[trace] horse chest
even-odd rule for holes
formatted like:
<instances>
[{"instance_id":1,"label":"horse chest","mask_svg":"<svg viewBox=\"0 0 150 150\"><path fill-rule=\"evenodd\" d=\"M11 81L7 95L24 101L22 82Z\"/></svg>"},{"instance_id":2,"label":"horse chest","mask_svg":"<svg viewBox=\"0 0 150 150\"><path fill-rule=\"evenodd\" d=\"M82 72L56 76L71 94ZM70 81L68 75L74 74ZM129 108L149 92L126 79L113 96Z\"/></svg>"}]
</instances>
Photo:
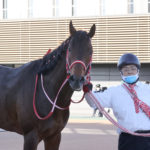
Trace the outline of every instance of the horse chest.
<instances>
[{"instance_id":1,"label":"horse chest","mask_svg":"<svg viewBox=\"0 0 150 150\"><path fill-rule=\"evenodd\" d=\"M69 115L69 110L64 111L66 112L58 112L56 111L52 117L45 122L41 122L39 125L39 129L40 131L38 132L42 133L42 137L46 137L50 136L54 134L60 134L63 129L66 125L68 121Z\"/></svg>"}]
</instances>

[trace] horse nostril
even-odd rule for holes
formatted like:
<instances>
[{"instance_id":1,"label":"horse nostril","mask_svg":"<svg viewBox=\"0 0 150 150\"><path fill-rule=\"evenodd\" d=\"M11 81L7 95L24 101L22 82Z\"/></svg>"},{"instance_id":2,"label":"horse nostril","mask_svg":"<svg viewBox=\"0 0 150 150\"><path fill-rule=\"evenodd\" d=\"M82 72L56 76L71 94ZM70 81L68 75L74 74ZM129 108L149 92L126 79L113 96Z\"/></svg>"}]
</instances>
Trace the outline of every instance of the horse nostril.
<instances>
[{"instance_id":1,"label":"horse nostril","mask_svg":"<svg viewBox=\"0 0 150 150\"><path fill-rule=\"evenodd\" d=\"M72 89L77 91L81 90L83 84L85 80L84 77L79 76L79 77L75 75L71 75L73 76L70 76L69 81L69 83Z\"/></svg>"}]
</instances>

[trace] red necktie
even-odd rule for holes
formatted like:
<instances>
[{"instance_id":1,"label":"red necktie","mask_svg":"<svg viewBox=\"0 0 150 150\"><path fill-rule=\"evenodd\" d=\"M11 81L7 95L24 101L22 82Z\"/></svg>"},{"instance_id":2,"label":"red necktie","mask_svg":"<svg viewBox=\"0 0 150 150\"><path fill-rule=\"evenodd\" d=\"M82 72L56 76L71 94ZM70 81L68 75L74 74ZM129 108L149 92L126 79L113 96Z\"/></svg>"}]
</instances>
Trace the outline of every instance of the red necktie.
<instances>
[{"instance_id":1,"label":"red necktie","mask_svg":"<svg viewBox=\"0 0 150 150\"><path fill-rule=\"evenodd\" d=\"M134 90L135 84L131 84L133 85L129 85L130 91L130 92L133 96L133 99L136 113L139 113L139 99L138 99L136 91Z\"/></svg>"},{"instance_id":2,"label":"red necktie","mask_svg":"<svg viewBox=\"0 0 150 150\"><path fill-rule=\"evenodd\" d=\"M138 99L136 91L134 90L135 84L129 85L129 86L128 88L126 84L124 84L124 85L128 91L132 94L132 98L134 102L136 114L137 113L139 112L139 107L150 119L150 107L145 103L139 99Z\"/></svg>"}]
</instances>

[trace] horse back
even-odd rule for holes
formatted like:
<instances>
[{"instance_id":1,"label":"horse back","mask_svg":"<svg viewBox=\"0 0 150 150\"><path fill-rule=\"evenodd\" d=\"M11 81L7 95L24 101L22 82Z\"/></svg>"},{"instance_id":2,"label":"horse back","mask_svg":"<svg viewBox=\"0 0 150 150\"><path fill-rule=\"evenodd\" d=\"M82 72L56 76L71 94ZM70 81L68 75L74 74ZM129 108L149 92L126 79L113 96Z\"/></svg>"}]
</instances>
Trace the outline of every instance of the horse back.
<instances>
[{"instance_id":1,"label":"horse back","mask_svg":"<svg viewBox=\"0 0 150 150\"><path fill-rule=\"evenodd\" d=\"M27 72L31 72L32 75L31 68L29 69L30 64L28 64L30 63L26 64L20 67L16 68L7 67L3 66L0 66L0 98L3 95L7 94L7 93L16 89L17 92L21 86L22 88L23 86L24 85L19 83L23 82L26 82L25 78L29 78L29 75L27 75Z\"/></svg>"}]
</instances>

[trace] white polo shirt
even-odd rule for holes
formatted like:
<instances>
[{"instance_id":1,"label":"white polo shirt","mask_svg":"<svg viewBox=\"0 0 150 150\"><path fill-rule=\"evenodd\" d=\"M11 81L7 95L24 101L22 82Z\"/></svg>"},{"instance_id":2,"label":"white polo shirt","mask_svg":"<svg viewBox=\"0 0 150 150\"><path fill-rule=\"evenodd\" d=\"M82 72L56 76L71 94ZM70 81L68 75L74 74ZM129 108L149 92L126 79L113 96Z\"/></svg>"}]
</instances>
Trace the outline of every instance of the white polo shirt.
<instances>
[{"instance_id":1,"label":"white polo shirt","mask_svg":"<svg viewBox=\"0 0 150 150\"><path fill-rule=\"evenodd\" d=\"M114 115L116 118L119 124L125 128L133 132L137 130L150 130L150 120L142 110L140 109L139 113L136 113L135 110L134 102L133 100L125 88L121 85L115 86L109 88L103 92L99 92L95 93L93 91L94 96L96 97L99 102L103 107L112 108ZM150 85L142 83L143 82L137 82L135 88L135 90L139 99L146 103L146 104L150 106ZM91 99L89 98L87 94L86 93L85 97L88 102L91 103ZM121 131L119 130L118 130L119 132Z\"/></svg>"}]
</instances>

